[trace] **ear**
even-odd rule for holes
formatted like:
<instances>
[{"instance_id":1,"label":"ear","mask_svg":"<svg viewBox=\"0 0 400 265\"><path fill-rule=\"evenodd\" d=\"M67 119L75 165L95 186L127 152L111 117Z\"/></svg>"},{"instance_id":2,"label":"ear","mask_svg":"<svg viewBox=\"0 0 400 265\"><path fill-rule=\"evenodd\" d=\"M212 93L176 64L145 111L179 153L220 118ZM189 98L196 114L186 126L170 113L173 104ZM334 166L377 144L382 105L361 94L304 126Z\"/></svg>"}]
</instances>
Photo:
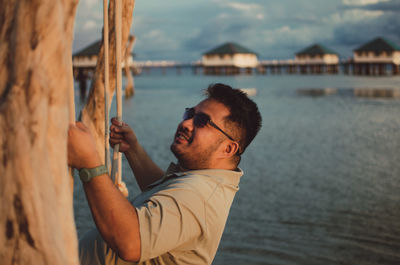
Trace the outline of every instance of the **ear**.
<instances>
[{"instance_id":1,"label":"ear","mask_svg":"<svg viewBox=\"0 0 400 265\"><path fill-rule=\"evenodd\" d=\"M227 158L229 158L233 156L237 153L239 148L239 144L236 142L232 142L234 141L226 140L228 141L225 145L225 147L223 151L223 155Z\"/></svg>"}]
</instances>

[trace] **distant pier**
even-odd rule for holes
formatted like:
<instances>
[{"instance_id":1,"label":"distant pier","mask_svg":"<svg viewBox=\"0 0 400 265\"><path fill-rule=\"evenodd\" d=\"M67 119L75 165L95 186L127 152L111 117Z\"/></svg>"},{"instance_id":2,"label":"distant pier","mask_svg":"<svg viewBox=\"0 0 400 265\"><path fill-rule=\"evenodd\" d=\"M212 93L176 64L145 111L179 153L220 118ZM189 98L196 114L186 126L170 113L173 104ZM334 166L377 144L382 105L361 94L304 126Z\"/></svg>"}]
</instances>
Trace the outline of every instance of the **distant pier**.
<instances>
[{"instance_id":1,"label":"distant pier","mask_svg":"<svg viewBox=\"0 0 400 265\"><path fill-rule=\"evenodd\" d=\"M327 64L301 63L294 60L268 60L260 61L256 67L249 67L243 68L231 66L205 66L198 62L186 63L170 61L134 61L129 67L134 75L145 74L149 74L153 71L158 69L163 75L172 70L177 74L181 74L183 70L190 68L193 74L216 75L250 75L254 74L265 75L284 75L282 74L293 75L297 74L306 75L339 74L365 76L377 76L400 75L400 65L389 63L366 62L360 63L350 59L336 64ZM76 81L87 79L93 76L95 68L95 64L82 64L78 65L74 65L74 77Z\"/></svg>"},{"instance_id":2,"label":"distant pier","mask_svg":"<svg viewBox=\"0 0 400 265\"><path fill-rule=\"evenodd\" d=\"M337 52L321 44L316 43L296 53L294 59L284 60L258 60L257 53L236 43L229 42L210 50L202 55L200 60L193 62L185 63L174 61L161 60L155 61L139 61L133 60L133 56L130 56L127 61L131 70L134 75L151 73L152 71L158 69L163 75L170 71L170 69L175 69L176 74L181 74L184 69L191 68L193 74L216 75L250 75L254 74L265 75L279 75L286 74L291 75L295 74L306 75L339 74L363 76L377 76L400 75L400 46L383 38L378 37L362 45L353 51L353 57L345 60L340 60ZM84 87L87 79L92 77L96 66L97 56L101 43L98 41L73 55L74 78Z\"/></svg>"},{"instance_id":3,"label":"distant pier","mask_svg":"<svg viewBox=\"0 0 400 265\"><path fill-rule=\"evenodd\" d=\"M396 99L400 98L400 88L383 88L365 87L357 88L305 88L297 89L297 94L304 96L316 97L336 95L345 96L351 96L363 98L377 98Z\"/></svg>"},{"instance_id":4,"label":"distant pier","mask_svg":"<svg viewBox=\"0 0 400 265\"><path fill-rule=\"evenodd\" d=\"M257 72L261 74L305 74L303 75L310 74L339 74L339 63L332 64L314 63L309 63L299 62L295 60L273 60L271 61L261 61L257 68Z\"/></svg>"},{"instance_id":5,"label":"distant pier","mask_svg":"<svg viewBox=\"0 0 400 265\"><path fill-rule=\"evenodd\" d=\"M349 60L342 63L343 69L343 73L347 75L352 74L352 75L369 76L377 76L396 75L400 75L400 65L392 63L378 62L356 62L353 60Z\"/></svg>"}]
</instances>

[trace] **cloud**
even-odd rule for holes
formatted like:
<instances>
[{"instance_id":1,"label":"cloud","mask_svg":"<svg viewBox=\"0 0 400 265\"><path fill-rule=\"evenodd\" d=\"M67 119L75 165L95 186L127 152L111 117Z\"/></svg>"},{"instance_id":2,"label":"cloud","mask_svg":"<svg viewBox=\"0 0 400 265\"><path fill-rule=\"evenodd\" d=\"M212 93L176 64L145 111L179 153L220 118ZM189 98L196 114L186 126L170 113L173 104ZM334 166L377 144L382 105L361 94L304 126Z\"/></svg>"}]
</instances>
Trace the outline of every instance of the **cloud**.
<instances>
[{"instance_id":1,"label":"cloud","mask_svg":"<svg viewBox=\"0 0 400 265\"><path fill-rule=\"evenodd\" d=\"M81 48L81 45L86 45L97 40L101 38L100 33L101 29L103 25L103 18L102 5L99 1L95 0L81 0L78 5L76 14L75 29L74 47Z\"/></svg>"},{"instance_id":2,"label":"cloud","mask_svg":"<svg viewBox=\"0 0 400 265\"><path fill-rule=\"evenodd\" d=\"M271 1L259 0L218 0L184 1L173 0L167 3L160 0L152 0L137 3L134 16L133 29L137 39L135 50L139 60L158 59L196 60L206 51L228 41L234 41L259 53L260 58L277 59L292 58L294 53L303 48L316 42L323 44L339 52L350 52L355 48L367 41L377 36L382 36L400 44L400 22L399 18L400 6L400 0L333 0L329 1L313 0L302 1L290 0ZM74 46L85 46L95 40L100 38L102 23L102 7L101 2L94 0L81 0L78 7L75 31L76 31Z\"/></svg>"},{"instance_id":3,"label":"cloud","mask_svg":"<svg viewBox=\"0 0 400 265\"><path fill-rule=\"evenodd\" d=\"M400 2L397 0L388 1L370 0L354 1L346 0L348 5L343 7L342 11L333 15L329 18L335 26L334 31L334 42L338 44L347 46L350 51L356 48L362 44L378 36L386 37L396 43L400 43L400 37L398 30L400 27L399 13L400 9Z\"/></svg>"},{"instance_id":4,"label":"cloud","mask_svg":"<svg viewBox=\"0 0 400 265\"><path fill-rule=\"evenodd\" d=\"M334 31L334 39L336 43L348 46L351 50L372 39L376 37L381 36L386 38L396 43L400 43L400 36L398 30L400 27L400 21L398 18L398 14L394 13L385 13L385 15L362 20L362 19L348 23L347 24L343 23L337 26Z\"/></svg>"},{"instance_id":5,"label":"cloud","mask_svg":"<svg viewBox=\"0 0 400 265\"><path fill-rule=\"evenodd\" d=\"M229 41L237 42L245 46L249 46L254 42L256 31L260 28L256 26L257 22L253 19L246 19L239 15L235 15L227 13L225 11L214 18L208 21L198 30L192 35L187 36L187 39L182 41L182 48L194 51L200 54L217 46Z\"/></svg>"},{"instance_id":6,"label":"cloud","mask_svg":"<svg viewBox=\"0 0 400 265\"><path fill-rule=\"evenodd\" d=\"M87 8L91 8L95 6L97 4L98 4L99 1L95 0L85 0L83 1L82 1Z\"/></svg>"},{"instance_id":7,"label":"cloud","mask_svg":"<svg viewBox=\"0 0 400 265\"><path fill-rule=\"evenodd\" d=\"M248 18L261 20L265 18L265 15L263 11L263 6L256 3L252 3L232 2L224 0L216 0L213 2L216 2L222 9L226 10L227 8L235 11L243 16Z\"/></svg>"},{"instance_id":8,"label":"cloud","mask_svg":"<svg viewBox=\"0 0 400 265\"><path fill-rule=\"evenodd\" d=\"M351 9L349 10L345 10L341 12L335 13L328 17L322 19L326 23L330 23L337 26L337 25L341 26L343 24L349 25L349 24L361 21L364 21L376 18L383 15L384 13L383 11L377 10L365 10L355 9Z\"/></svg>"},{"instance_id":9,"label":"cloud","mask_svg":"<svg viewBox=\"0 0 400 265\"><path fill-rule=\"evenodd\" d=\"M177 45L177 41L171 35L164 31L160 29L154 29L138 36L135 47L135 50L140 50L141 52L137 54L139 60L143 60L144 58L149 59L153 59L157 60L164 59L177 59L176 55L179 50L179 45Z\"/></svg>"},{"instance_id":10,"label":"cloud","mask_svg":"<svg viewBox=\"0 0 400 265\"><path fill-rule=\"evenodd\" d=\"M233 12L226 8L212 19L207 21L197 32L186 40L183 40L183 49L199 53L205 52L225 42L234 41L257 52L261 58L291 58L295 52L315 42L324 42L333 38L333 26L328 23L326 24L314 13L310 14L302 13L294 13L287 11L275 12L275 10L280 11L278 6L266 18L262 14L257 18L257 13L253 12L245 13L248 11ZM228 5L230 3L219 1L219 3ZM246 10L256 6L250 5Z\"/></svg>"},{"instance_id":11,"label":"cloud","mask_svg":"<svg viewBox=\"0 0 400 265\"><path fill-rule=\"evenodd\" d=\"M90 30L95 28L99 25L97 24L96 23L96 22L92 20L89 20L85 22L83 26L83 29L86 30Z\"/></svg>"},{"instance_id":12,"label":"cloud","mask_svg":"<svg viewBox=\"0 0 400 265\"><path fill-rule=\"evenodd\" d=\"M74 53L82 49L101 38L99 30L92 30L84 31L80 30L75 33L73 47L73 53Z\"/></svg>"},{"instance_id":13,"label":"cloud","mask_svg":"<svg viewBox=\"0 0 400 265\"><path fill-rule=\"evenodd\" d=\"M295 50L300 49L317 42L324 42L332 38L332 33L317 27L311 27L307 26L294 28L288 25L286 25L281 27L270 30L264 30L262 33L263 38L262 41L267 44L271 47L278 47L291 49Z\"/></svg>"},{"instance_id":14,"label":"cloud","mask_svg":"<svg viewBox=\"0 0 400 265\"><path fill-rule=\"evenodd\" d=\"M353 6L363 6L367 5L380 3L389 1L387 0L343 0L343 4Z\"/></svg>"},{"instance_id":15,"label":"cloud","mask_svg":"<svg viewBox=\"0 0 400 265\"><path fill-rule=\"evenodd\" d=\"M246 12L260 9L262 8L260 5L252 3L248 3L232 2L227 2L223 4L233 9L241 11L246 11Z\"/></svg>"},{"instance_id":16,"label":"cloud","mask_svg":"<svg viewBox=\"0 0 400 265\"><path fill-rule=\"evenodd\" d=\"M215 25L213 26L205 26L194 36L182 42L185 49L191 50L194 51L196 50L201 52L205 52L205 51L210 49L217 45L221 44L221 42L226 41L224 32L225 30L222 26L213 24Z\"/></svg>"},{"instance_id":17,"label":"cloud","mask_svg":"<svg viewBox=\"0 0 400 265\"><path fill-rule=\"evenodd\" d=\"M375 11L394 12L400 12L400 1L396 0L361 0L357 1L351 0L345 0L344 6L341 8L346 9L351 9L366 10Z\"/></svg>"},{"instance_id":18,"label":"cloud","mask_svg":"<svg viewBox=\"0 0 400 265\"><path fill-rule=\"evenodd\" d=\"M261 13L257 14L256 14L255 18L256 16L256 19L263 20L265 17L265 15Z\"/></svg>"},{"instance_id":19,"label":"cloud","mask_svg":"<svg viewBox=\"0 0 400 265\"><path fill-rule=\"evenodd\" d=\"M372 4L366 5L360 8L367 10L378 10L386 12L400 12L400 1L396 0L391 0L393 1L384 1Z\"/></svg>"}]
</instances>

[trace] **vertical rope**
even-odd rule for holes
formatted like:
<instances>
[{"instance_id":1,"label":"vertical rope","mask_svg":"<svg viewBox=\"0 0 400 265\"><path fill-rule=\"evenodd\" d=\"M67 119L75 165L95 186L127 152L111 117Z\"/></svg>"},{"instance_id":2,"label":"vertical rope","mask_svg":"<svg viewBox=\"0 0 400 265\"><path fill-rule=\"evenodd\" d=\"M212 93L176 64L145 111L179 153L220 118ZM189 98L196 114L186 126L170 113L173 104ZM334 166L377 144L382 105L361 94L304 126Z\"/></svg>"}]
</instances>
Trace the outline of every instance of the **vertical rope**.
<instances>
[{"instance_id":1,"label":"vertical rope","mask_svg":"<svg viewBox=\"0 0 400 265\"><path fill-rule=\"evenodd\" d=\"M117 116L117 120L122 124L122 68L121 61L122 33L122 17L121 0L115 0L115 20L116 52L115 51L116 59L116 94ZM119 153L119 149L120 145L118 144L114 146L113 160L112 167L111 176L115 184L126 197L128 194L125 183L122 182L121 170L122 166L121 154ZM118 174L117 173L118 168L120 168Z\"/></svg>"},{"instance_id":2,"label":"vertical rope","mask_svg":"<svg viewBox=\"0 0 400 265\"><path fill-rule=\"evenodd\" d=\"M72 86L69 90L69 115L70 115L69 119L69 123L75 125L75 109L74 96L74 87L72 84ZM74 190L74 170L72 167L68 167L68 172L70 176L70 183L72 194Z\"/></svg>"},{"instance_id":3,"label":"vertical rope","mask_svg":"<svg viewBox=\"0 0 400 265\"><path fill-rule=\"evenodd\" d=\"M118 185L119 188L121 186L123 182L122 179L122 153L118 153L118 171L116 177L118 181L118 182L115 183Z\"/></svg>"},{"instance_id":4,"label":"vertical rope","mask_svg":"<svg viewBox=\"0 0 400 265\"><path fill-rule=\"evenodd\" d=\"M75 100L74 85L74 81L73 72L71 72L72 76L71 77L72 81L70 85L70 88L68 92L68 96L69 102L68 101L69 115L69 124L74 125L75 125ZM72 193L74 190L74 171L72 167L69 167L68 170L70 177L70 182Z\"/></svg>"},{"instance_id":5,"label":"vertical rope","mask_svg":"<svg viewBox=\"0 0 400 265\"><path fill-rule=\"evenodd\" d=\"M122 45L122 19L121 0L116 0L115 9L115 16L116 38L116 93L117 117L118 121L122 123L122 63L121 49ZM116 186L120 184L122 179L121 173L119 170L116 175L115 182ZM118 146L117 156L118 164L118 169L121 162L121 157L119 151L119 144Z\"/></svg>"},{"instance_id":6,"label":"vertical rope","mask_svg":"<svg viewBox=\"0 0 400 265\"><path fill-rule=\"evenodd\" d=\"M74 98L75 100L74 86L72 82L72 85L70 89L69 90L69 115L70 113L69 119L69 123L71 124L75 124L75 105Z\"/></svg>"},{"instance_id":7,"label":"vertical rope","mask_svg":"<svg viewBox=\"0 0 400 265\"><path fill-rule=\"evenodd\" d=\"M105 109L105 165L110 173L110 167L111 161L110 163L109 132L109 76L109 40L108 17L108 0L103 0L103 18L104 22L103 33L104 58L104 87Z\"/></svg>"}]
</instances>

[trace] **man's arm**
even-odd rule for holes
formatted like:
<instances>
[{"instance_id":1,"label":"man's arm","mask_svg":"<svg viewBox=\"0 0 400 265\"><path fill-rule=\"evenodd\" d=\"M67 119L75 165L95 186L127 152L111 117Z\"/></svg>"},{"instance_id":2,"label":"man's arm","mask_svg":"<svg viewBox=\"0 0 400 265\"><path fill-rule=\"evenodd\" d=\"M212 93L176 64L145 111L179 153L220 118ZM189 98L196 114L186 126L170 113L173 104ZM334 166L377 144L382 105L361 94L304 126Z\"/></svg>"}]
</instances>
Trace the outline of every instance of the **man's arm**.
<instances>
[{"instance_id":1,"label":"man's arm","mask_svg":"<svg viewBox=\"0 0 400 265\"><path fill-rule=\"evenodd\" d=\"M136 210L114 185L107 174L103 174L94 178L88 182L83 183L83 185L94 220L98 229L104 240L123 259L129 261L138 261L140 258L141 246L138 217ZM73 167L78 169L85 168L93 168L102 164L101 160L96 150L94 139L86 127L80 122L75 126L71 125L69 129L68 148L68 164Z\"/></svg>"},{"instance_id":2,"label":"man's arm","mask_svg":"<svg viewBox=\"0 0 400 265\"><path fill-rule=\"evenodd\" d=\"M164 175L164 171L157 166L145 151L139 143L133 130L125 123L120 124L115 118L111 119L112 124L110 128L110 143L112 147L116 144L120 144L120 151L124 153L134 174L138 184L142 191L150 184L158 180Z\"/></svg>"}]
</instances>

